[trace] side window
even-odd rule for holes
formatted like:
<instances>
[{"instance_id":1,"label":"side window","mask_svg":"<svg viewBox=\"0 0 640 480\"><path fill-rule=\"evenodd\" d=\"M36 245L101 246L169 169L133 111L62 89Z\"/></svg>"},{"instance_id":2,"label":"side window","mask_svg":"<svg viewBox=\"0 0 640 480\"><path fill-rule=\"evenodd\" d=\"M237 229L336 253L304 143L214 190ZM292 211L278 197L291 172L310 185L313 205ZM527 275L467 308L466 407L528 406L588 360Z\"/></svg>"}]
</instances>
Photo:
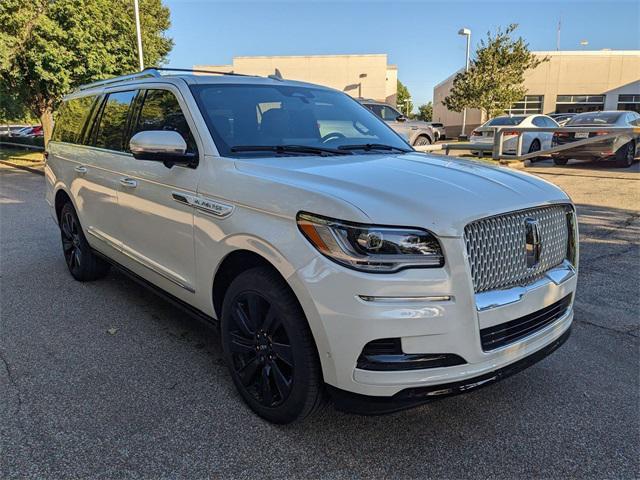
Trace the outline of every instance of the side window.
<instances>
[{"instance_id":1,"label":"side window","mask_svg":"<svg viewBox=\"0 0 640 480\"><path fill-rule=\"evenodd\" d=\"M96 134L94 146L101 148L118 151L124 151L124 139L128 116L131 104L136 95L136 91L126 91L108 94L99 122Z\"/></svg>"},{"instance_id":2,"label":"side window","mask_svg":"<svg viewBox=\"0 0 640 480\"><path fill-rule=\"evenodd\" d=\"M86 97L76 98L63 103L60 108L57 115L55 126L52 136L53 141L73 143L79 143L83 132L83 128L95 99L95 95Z\"/></svg>"},{"instance_id":3,"label":"side window","mask_svg":"<svg viewBox=\"0 0 640 480\"><path fill-rule=\"evenodd\" d=\"M395 121L397 117L401 115L400 113L393 109L389 107L384 106L382 107L381 108L381 114L380 116L386 121Z\"/></svg>"},{"instance_id":4,"label":"side window","mask_svg":"<svg viewBox=\"0 0 640 480\"><path fill-rule=\"evenodd\" d=\"M133 134L143 131L154 130L170 130L178 132L184 139L187 145L187 153L196 153L197 149L194 137L189 127L185 117L175 96L172 92L165 90L154 90L146 90L140 112L134 129L132 133Z\"/></svg>"},{"instance_id":5,"label":"side window","mask_svg":"<svg viewBox=\"0 0 640 480\"><path fill-rule=\"evenodd\" d=\"M533 125L537 126L538 127L545 127L547 126L546 122L544 118L537 116L539 117L534 117L532 121Z\"/></svg>"},{"instance_id":6,"label":"side window","mask_svg":"<svg viewBox=\"0 0 640 480\"><path fill-rule=\"evenodd\" d=\"M379 117L382 118L382 108L380 105L370 104L366 104L367 109L368 108L375 114Z\"/></svg>"}]
</instances>

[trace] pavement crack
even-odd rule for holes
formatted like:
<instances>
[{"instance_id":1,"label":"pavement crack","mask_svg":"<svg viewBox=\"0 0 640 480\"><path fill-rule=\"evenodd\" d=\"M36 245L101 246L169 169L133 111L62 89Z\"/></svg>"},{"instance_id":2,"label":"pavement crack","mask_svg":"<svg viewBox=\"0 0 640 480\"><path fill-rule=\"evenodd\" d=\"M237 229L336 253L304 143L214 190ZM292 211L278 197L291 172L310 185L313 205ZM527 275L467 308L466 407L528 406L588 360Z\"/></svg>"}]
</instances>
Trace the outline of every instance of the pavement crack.
<instances>
[{"instance_id":1,"label":"pavement crack","mask_svg":"<svg viewBox=\"0 0 640 480\"><path fill-rule=\"evenodd\" d=\"M10 384L13 386L16 391L18 400L15 414L20 423L20 415L22 408L22 397L20 389L16 380L13 375L12 371L11 366L4 353L5 352L0 351L0 358L7 372L7 376Z\"/></svg>"},{"instance_id":2,"label":"pavement crack","mask_svg":"<svg viewBox=\"0 0 640 480\"><path fill-rule=\"evenodd\" d=\"M606 326L586 320L575 318L574 321L580 323L598 328L604 330L611 332L616 333L634 338L640 338L640 335L636 333L632 330L622 330ZM576 311L580 312L581 308L576 308ZM632 327L633 329L637 329L637 327Z\"/></svg>"}]
</instances>

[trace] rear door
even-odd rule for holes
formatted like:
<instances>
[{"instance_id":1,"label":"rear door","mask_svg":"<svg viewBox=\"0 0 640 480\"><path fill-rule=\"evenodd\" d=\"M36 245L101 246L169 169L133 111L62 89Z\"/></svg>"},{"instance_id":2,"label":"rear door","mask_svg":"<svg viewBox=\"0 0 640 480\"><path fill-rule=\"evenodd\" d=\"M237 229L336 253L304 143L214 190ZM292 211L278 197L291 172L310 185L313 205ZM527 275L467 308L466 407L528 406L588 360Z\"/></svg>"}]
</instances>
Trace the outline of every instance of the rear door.
<instances>
[{"instance_id":1,"label":"rear door","mask_svg":"<svg viewBox=\"0 0 640 480\"><path fill-rule=\"evenodd\" d=\"M180 298L186 299L195 292L195 259L193 217L193 208L179 199L195 197L200 169L183 166L168 168L161 162L137 160L129 154L124 160L125 165L119 178L118 199L121 220L123 227L121 234L123 252L130 260L127 267ZM128 138L141 131L152 130L173 130L181 134L187 143L188 151L198 154L199 148L195 139L192 119L186 115L185 104L178 89L170 85L141 90Z\"/></svg>"},{"instance_id":2,"label":"rear door","mask_svg":"<svg viewBox=\"0 0 640 480\"><path fill-rule=\"evenodd\" d=\"M107 93L92 119L91 127L84 140L85 146L82 163L76 167L77 176L85 180L78 194L81 209L84 213L83 224L85 232L91 245L104 253L108 254L114 250L120 251L122 224L119 213L117 194L118 194L120 174L129 155L123 147L133 101L137 93L136 89Z\"/></svg>"}]
</instances>

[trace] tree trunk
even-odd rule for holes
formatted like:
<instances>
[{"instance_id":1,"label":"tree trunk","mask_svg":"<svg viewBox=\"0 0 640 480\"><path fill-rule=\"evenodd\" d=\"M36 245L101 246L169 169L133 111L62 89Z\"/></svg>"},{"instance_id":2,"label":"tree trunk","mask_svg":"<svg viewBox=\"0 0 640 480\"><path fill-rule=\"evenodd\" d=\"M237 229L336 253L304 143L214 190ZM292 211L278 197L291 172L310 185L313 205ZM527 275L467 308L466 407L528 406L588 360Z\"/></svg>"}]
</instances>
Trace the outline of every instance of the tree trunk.
<instances>
[{"instance_id":1,"label":"tree trunk","mask_svg":"<svg viewBox=\"0 0 640 480\"><path fill-rule=\"evenodd\" d=\"M53 127L53 112L51 108L46 108L40 113L39 117L43 128L44 140L45 148L51 138Z\"/></svg>"}]
</instances>

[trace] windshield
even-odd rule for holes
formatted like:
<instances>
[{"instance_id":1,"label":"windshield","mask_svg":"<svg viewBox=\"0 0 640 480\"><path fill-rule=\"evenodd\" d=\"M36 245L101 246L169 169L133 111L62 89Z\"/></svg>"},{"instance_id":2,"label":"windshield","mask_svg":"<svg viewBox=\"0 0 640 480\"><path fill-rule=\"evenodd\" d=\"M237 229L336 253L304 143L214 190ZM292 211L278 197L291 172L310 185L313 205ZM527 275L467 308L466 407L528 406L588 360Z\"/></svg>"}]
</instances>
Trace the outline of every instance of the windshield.
<instances>
[{"instance_id":1,"label":"windshield","mask_svg":"<svg viewBox=\"0 0 640 480\"><path fill-rule=\"evenodd\" d=\"M503 117L498 117L491 120L486 123L485 126L514 126L519 124L527 117L523 116L513 116L511 117L505 116Z\"/></svg>"},{"instance_id":2,"label":"windshield","mask_svg":"<svg viewBox=\"0 0 640 480\"><path fill-rule=\"evenodd\" d=\"M369 110L343 93L317 88L282 85L268 85L210 84L192 86L191 88L211 134L221 155L232 157L264 156L322 153L327 154L338 154L359 153L357 146L362 146L362 152L395 153L412 149L407 143Z\"/></svg>"},{"instance_id":3,"label":"windshield","mask_svg":"<svg viewBox=\"0 0 640 480\"><path fill-rule=\"evenodd\" d=\"M587 125L594 125L615 124L620 117L621 113L617 112L609 113L602 113L594 112L592 113L588 113L577 115L567 122L566 126Z\"/></svg>"}]
</instances>

